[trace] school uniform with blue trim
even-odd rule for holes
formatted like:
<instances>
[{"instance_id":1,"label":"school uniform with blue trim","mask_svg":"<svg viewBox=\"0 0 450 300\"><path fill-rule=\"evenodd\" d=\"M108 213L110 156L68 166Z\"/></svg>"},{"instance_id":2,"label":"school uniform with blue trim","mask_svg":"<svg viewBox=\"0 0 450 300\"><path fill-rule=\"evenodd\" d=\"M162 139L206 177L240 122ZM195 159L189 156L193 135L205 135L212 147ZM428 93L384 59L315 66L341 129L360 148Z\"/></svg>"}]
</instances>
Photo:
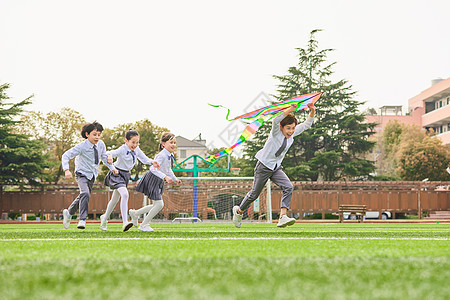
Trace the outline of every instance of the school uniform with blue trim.
<instances>
[{"instance_id":1,"label":"school uniform with blue trim","mask_svg":"<svg viewBox=\"0 0 450 300\"><path fill-rule=\"evenodd\" d=\"M255 156L258 160L254 170L254 181L252 189L244 198L240 205L240 209L244 210L248 208L252 202L256 200L259 196L266 183L269 179L282 188L283 193L281 201L281 207L290 208L292 196L293 186L286 174L282 170L281 164L288 150L293 143L293 139L304 131L310 128L314 122L314 118L309 116L303 123L297 125L293 135L288 138L285 137L280 128L280 123L286 116L283 112L273 120L272 128L267 140L263 148L257 152Z\"/></svg>"},{"instance_id":2,"label":"school uniform with blue trim","mask_svg":"<svg viewBox=\"0 0 450 300\"><path fill-rule=\"evenodd\" d=\"M133 152L126 143L120 147L114 150L108 151L106 155L110 155L114 158L117 157L117 161L113 164L119 173L116 175L110 171L105 178L104 184L112 189L116 189L120 187L127 187L131 176L130 172L136 164L139 159L143 164L152 165L153 160L146 156L138 146Z\"/></svg>"},{"instance_id":3,"label":"school uniform with blue trim","mask_svg":"<svg viewBox=\"0 0 450 300\"><path fill-rule=\"evenodd\" d=\"M74 215L79 208L80 213L79 220L86 220L88 213L88 204L93 184L98 174L99 161L101 160L111 171L114 170L114 166L107 163L106 147L103 141L99 140L96 144L92 144L88 139L78 144L64 153L61 158L63 170L65 171L69 169L69 161L75 157L75 177L80 190L80 193L68 208L69 214Z\"/></svg>"},{"instance_id":4,"label":"school uniform with blue trim","mask_svg":"<svg viewBox=\"0 0 450 300\"><path fill-rule=\"evenodd\" d=\"M178 179L172 170L174 159L174 155L164 148L155 156L155 160L159 163L160 168L159 170L151 166L150 169L139 182L136 188L137 191L143 193L147 196L152 200L162 200L162 195L164 191L164 177L169 176L173 181L177 181Z\"/></svg>"}]
</instances>

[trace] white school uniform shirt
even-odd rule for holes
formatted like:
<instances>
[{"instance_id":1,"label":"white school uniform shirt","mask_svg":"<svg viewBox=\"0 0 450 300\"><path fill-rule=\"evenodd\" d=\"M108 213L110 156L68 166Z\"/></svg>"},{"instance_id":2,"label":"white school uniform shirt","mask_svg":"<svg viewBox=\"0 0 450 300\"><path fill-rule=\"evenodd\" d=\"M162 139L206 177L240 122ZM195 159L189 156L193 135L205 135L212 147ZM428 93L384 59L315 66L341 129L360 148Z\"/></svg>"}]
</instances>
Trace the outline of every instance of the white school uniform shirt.
<instances>
[{"instance_id":1,"label":"white school uniform shirt","mask_svg":"<svg viewBox=\"0 0 450 300\"><path fill-rule=\"evenodd\" d=\"M107 155L111 155L113 158L118 157L114 165L116 168L124 171L130 171L134 167L138 160L145 164L149 165L152 164L153 160L146 156L143 152L138 146L134 151L135 155L135 159L133 161L133 156L130 148L125 144L115 150L107 151Z\"/></svg>"},{"instance_id":2,"label":"white school uniform shirt","mask_svg":"<svg viewBox=\"0 0 450 300\"><path fill-rule=\"evenodd\" d=\"M277 158L275 154L281 146L285 137L281 131L280 126L281 121L287 116L283 113L279 114L273 121L272 128L268 138L263 148L257 152L255 156L258 160L267 167L273 170L277 167L281 165L285 155L289 149L293 142L293 138L312 126L314 118L309 116L304 122L296 126L294 134L287 139L286 147Z\"/></svg>"},{"instance_id":3,"label":"white school uniform shirt","mask_svg":"<svg viewBox=\"0 0 450 300\"><path fill-rule=\"evenodd\" d=\"M98 174L98 170L99 164L95 164L94 150L94 145L87 138L86 140L78 144L72 148L66 151L62 156L62 166L64 171L69 169L69 161L75 157L75 172L81 173L89 179L96 178ZM107 161L106 147L103 141L99 140L96 145L99 157L98 162L102 161L111 171L115 169L113 165L108 164Z\"/></svg>"},{"instance_id":4,"label":"white school uniform shirt","mask_svg":"<svg viewBox=\"0 0 450 300\"><path fill-rule=\"evenodd\" d=\"M168 176L174 180L172 181L177 181L178 179L172 170L172 160L174 160L174 158L173 154L168 151L168 150L164 148L163 150L158 153L155 157L155 161L159 162L160 168L159 170L158 170L152 166L150 167L150 171L155 175L160 178L163 179L167 176Z\"/></svg>"}]
</instances>

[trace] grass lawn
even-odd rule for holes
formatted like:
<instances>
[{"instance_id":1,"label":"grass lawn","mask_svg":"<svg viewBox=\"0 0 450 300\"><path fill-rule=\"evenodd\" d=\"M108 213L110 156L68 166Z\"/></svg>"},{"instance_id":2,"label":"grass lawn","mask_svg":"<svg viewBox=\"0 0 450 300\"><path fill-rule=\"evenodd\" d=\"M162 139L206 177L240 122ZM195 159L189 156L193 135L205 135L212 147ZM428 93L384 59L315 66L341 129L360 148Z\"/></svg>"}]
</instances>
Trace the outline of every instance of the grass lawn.
<instances>
[{"instance_id":1,"label":"grass lawn","mask_svg":"<svg viewBox=\"0 0 450 300\"><path fill-rule=\"evenodd\" d=\"M230 223L153 223L154 233L139 232L134 228L125 233L121 233L121 224L109 224L107 232L99 231L99 224L87 224L87 230L77 230L73 221L70 230L63 230L62 225L30 224L0 224L0 294L3 299L221 299L450 299L450 224L394 224L390 223L364 224L313 224L299 223L281 230L274 224L243 223L242 228L237 229Z\"/></svg>"}]
</instances>

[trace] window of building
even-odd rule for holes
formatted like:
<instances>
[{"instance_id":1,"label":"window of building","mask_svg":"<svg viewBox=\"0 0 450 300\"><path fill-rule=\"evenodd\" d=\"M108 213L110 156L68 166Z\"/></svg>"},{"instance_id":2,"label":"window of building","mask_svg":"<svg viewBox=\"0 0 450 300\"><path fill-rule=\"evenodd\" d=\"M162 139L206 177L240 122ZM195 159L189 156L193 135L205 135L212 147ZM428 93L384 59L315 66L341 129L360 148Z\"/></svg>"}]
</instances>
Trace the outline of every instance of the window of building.
<instances>
[{"instance_id":1,"label":"window of building","mask_svg":"<svg viewBox=\"0 0 450 300\"><path fill-rule=\"evenodd\" d=\"M181 159L186 158L186 150L180 150L180 158L183 158Z\"/></svg>"}]
</instances>

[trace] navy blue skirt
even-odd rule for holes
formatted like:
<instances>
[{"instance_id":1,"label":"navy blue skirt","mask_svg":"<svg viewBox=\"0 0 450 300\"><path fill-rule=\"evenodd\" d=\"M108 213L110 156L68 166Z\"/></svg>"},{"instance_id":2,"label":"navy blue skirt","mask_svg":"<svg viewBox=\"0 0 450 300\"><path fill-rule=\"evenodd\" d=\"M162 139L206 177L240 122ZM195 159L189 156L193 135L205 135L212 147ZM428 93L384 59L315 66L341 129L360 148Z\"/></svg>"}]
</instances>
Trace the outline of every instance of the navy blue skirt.
<instances>
[{"instance_id":1,"label":"navy blue skirt","mask_svg":"<svg viewBox=\"0 0 450 300\"><path fill-rule=\"evenodd\" d=\"M105 178L104 183L105 185L110 187L112 189L116 189L120 187L127 187L131 176L130 172L118 169L116 169L120 172L116 175L110 171L108 173Z\"/></svg>"},{"instance_id":2,"label":"navy blue skirt","mask_svg":"<svg viewBox=\"0 0 450 300\"><path fill-rule=\"evenodd\" d=\"M160 178L155 175L150 171L144 175L144 176L138 183L136 189L137 191L142 193L146 195L149 199L154 200L162 200L162 195L164 191L164 183L163 179Z\"/></svg>"}]
</instances>

